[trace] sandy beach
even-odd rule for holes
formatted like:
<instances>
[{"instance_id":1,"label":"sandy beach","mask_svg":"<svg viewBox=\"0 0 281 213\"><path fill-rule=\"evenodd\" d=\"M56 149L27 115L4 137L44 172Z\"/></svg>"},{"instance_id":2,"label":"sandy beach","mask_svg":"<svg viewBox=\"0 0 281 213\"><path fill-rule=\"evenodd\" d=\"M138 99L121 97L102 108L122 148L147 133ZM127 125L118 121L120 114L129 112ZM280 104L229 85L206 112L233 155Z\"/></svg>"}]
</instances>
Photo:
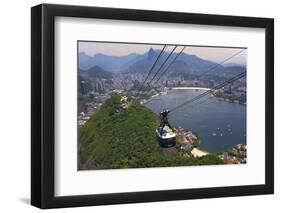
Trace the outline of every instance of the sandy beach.
<instances>
[{"instance_id":1,"label":"sandy beach","mask_svg":"<svg viewBox=\"0 0 281 213\"><path fill-rule=\"evenodd\" d=\"M207 91L212 90L210 88L196 87L174 87L171 89L176 90L200 90Z\"/></svg>"},{"instance_id":2,"label":"sandy beach","mask_svg":"<svg viewBox=\"0 0 281 213\"><path fill-rule=\"evenodd\" d=\"M193 148L191 152L194 157L199 157L203 156L208 155L208 152L200 150L201 149L195 148L194 149Z\"/></svg>"}]
</instances>

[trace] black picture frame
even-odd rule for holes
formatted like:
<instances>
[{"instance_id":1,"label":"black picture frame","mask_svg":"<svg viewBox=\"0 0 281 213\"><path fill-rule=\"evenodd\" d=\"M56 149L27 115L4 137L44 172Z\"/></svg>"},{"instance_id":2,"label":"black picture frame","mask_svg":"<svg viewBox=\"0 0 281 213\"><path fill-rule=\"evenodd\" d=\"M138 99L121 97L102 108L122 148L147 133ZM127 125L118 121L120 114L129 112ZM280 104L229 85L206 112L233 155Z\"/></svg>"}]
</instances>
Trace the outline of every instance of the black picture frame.
<instances>
[{"instance_id":1,"label":"black picture frame","mask_svg":"<svg viewBox=\"0 0 281 213\"><path fill-rule=\"evenodd\" d=\"M216 15L170 12L108 8L96 7L74 6L46 4L42 4L31 8L31 124L31 204L37 207L45 209L52 208L115 204L145 202L163 201L189 199L208 198L269 194L274 193L274 20L269 18L264 18L233 16ZM122 193L64 196L56 197L54 194L55 184L54 179L55 175L54 166L54 152L55 110L54 59L54 21L57 16L69 17L92 18L154 22L228 26L246 27L255 28L264 28L266 33L265 63L266 79L265 77L266 91L266 108L265 112L266 116L265 157L265 184L259 185L232 186L208 188L153 191Z\"/></svg>"}]
</instances>

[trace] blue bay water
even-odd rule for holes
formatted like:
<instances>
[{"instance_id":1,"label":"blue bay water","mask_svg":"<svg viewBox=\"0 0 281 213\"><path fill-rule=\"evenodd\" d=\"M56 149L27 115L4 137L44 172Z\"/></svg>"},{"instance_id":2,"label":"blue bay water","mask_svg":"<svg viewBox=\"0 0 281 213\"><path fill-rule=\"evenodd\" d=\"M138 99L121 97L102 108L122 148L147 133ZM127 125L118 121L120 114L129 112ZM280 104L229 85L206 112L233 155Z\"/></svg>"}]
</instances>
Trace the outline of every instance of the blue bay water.
<instances>
[{"instance_id":1,"label":"blue bay water","mask_svg":"<svg viewBox=\"0 0 281 213\"><path fill-rule=\"evenodd\" d=\"M223 101L209 95L192 104L188 104L171 113L169 116L169 120L171 124L177 127L181 127L198 133L200 137L200 146L205 149L211 152L220 152L232 147L237 144L246 144L246 106L240 104ZM164 109L170 109L200 94L206 92L201 90L169 90L167 95L159 96L155 97L145 105L157 114Z\"/></svg>"}]
</instances>

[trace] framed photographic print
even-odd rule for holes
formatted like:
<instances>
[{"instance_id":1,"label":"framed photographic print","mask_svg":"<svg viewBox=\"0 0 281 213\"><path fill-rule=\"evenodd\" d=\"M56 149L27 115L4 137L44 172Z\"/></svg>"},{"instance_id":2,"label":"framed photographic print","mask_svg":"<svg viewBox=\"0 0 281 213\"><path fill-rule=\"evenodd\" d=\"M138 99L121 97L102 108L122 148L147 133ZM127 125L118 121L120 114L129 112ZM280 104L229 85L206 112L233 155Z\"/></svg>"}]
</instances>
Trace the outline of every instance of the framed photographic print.
<instances>
[{"instance_id":1,"label":"framed photographic print","mask_svg":"<svg viewBox=\"0 0 281 213\"><path fill-rule=\"evenodd\" d=\"M31 190L31 204L41 208L51 208L144 202L266 194L270 194L274 192L274 37L274 20L269 18L261 18L137 10L43 4L31 8L32 91Z\"/></svg>"}]
</instances>

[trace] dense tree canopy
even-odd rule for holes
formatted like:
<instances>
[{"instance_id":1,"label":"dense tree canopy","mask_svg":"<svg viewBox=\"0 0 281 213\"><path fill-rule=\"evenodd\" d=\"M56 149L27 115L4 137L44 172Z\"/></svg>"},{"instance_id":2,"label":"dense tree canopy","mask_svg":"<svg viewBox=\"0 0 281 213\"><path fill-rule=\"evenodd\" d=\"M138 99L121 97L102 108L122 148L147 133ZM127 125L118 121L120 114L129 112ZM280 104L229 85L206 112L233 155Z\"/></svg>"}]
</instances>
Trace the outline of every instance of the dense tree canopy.
<instances>
[{"instance_id":1,"label":"dense tree canopy","mask_svg":"<svg viewBox=\"0 0 281 213\"><path fill-rule=\"evenodd\" d=\"M163 151L159 146L156 139L155 129L157 124L157 116L151 111L143 105L137 104L126 109L125 111L119 110L120 102L120 96L115 96L105 102L101 107L82 128L79 129L79 163L80 169L85 169L84 165L91 161L91 165L89 169L106 169L129 168L159 167L170 166L201 165L219 164L224 163L215 155L209 155L198 158L193 157L189 158L182 156L166 156Z\"/></svg>"}]
</instances>

